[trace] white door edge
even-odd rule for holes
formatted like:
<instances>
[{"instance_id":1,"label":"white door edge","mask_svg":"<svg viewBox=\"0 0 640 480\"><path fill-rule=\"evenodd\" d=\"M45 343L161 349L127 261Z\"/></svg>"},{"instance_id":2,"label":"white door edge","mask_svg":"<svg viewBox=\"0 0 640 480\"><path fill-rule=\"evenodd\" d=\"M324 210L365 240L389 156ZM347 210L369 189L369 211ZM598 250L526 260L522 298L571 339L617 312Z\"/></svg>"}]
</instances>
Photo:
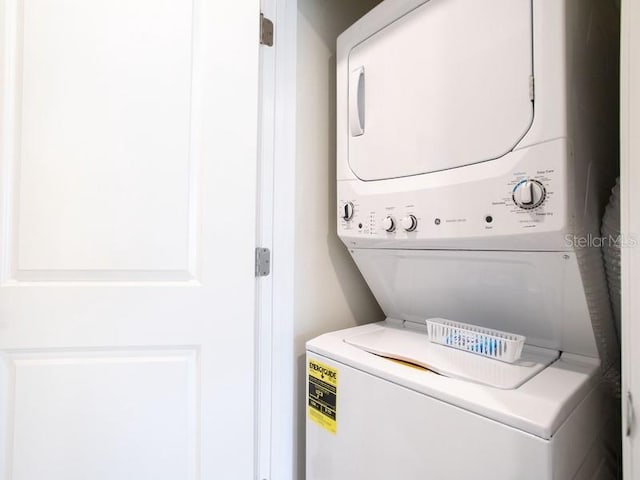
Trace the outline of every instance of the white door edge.
<instances>
[{"instance_id":1,"label":"white door edge","mask_svg":"<svg viewBox=\"0 0 640 480\"><path fill-rule=\"evenodd\" d=\"M295 210L296 66L297 0L261 0L262 13L275 23L274 47L261 46L261 109L260 122L258 186L257 246L268 248L272 251L272 270L269 276L257 279L257 321L256 338L258 379L256 405L256 463L258 480L293 480L296 449L294 443L294 400L295 362L293 348L294 306L294 241L295 231L293 221Z\"/></svg>"},{"instance_id":2,"label":"white door edge","mask_svg":"<svg viewBox=\"0 0 640 480\"><path fill-rule=\"evenodd\" d=\"M273 300L272 295L273 277L270 275L256 278L256 337L255 341L256 355L256 418L255 452L256 478L260 480L270 478L270 451L271 441L270 436L271 424L272 340ZM259 108L257 190L256 246L273 250L273 178L274 156L273 148L274 138L273 113L275 104L275 88L274 84L275 62L274 48L262 45L260 49L260 63ZM261 0L261 12L270 19L274 8L273 0Z\"/></svg>"}]
</instances>

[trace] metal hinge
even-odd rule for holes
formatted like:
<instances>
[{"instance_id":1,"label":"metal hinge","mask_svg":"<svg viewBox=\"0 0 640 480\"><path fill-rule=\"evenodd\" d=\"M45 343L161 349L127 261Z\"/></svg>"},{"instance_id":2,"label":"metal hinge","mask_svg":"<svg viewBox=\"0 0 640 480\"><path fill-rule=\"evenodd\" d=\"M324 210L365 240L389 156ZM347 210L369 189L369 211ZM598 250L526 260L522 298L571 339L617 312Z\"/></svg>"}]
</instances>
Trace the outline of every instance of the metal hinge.
<instances>
[{"instance_id":1,"label":"metal hinge","mask_svg":"<svg viewBox=\"0 0 640 480\"><path fill-rule=\"evenodd\" d=\"M270 250L267 248L261 248L259 247L255 249L255 276L258 277L268 276L270 273Z\"/></svg>"},{"instance_id":2,"label":"metal hinge","mask_svg":"<svg viewBox=\"0 0 640 480\"><path fill-rule=\"evenodd\" d=\"M530 101L534 101L535 97L535 80L533 75L529 77L529 93Z\"/></svg>"},{"instance_id":3,"label":"metal hinge","mask_svg":"<svg viewBox=\"0 0 640 480\"><path fill-rule=\"evenodd\" d=\"M635 421L635 416L632 396L631 392L627 392L626 401L626 409L625 432L627 437L630 437L632 434Z\"/></svg>"},{"instance_id":4,"label":"metal hinge","mask_svg":"<svg viewBox=\"0 0 640 480\"><path fill-rule=\"evenodd\" d=\"M260 15L260 45L273 46L274 40L274 23L262 13Z\"/></svg>"}]
</instances>

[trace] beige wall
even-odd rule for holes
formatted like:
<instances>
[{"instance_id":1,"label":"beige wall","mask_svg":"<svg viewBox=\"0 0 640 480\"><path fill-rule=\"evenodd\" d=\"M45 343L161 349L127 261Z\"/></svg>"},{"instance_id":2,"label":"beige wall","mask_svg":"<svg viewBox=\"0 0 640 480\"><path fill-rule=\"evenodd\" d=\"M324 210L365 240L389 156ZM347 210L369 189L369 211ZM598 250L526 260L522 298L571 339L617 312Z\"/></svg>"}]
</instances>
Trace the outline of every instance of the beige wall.
<instances>
[{"instance_id":1,"label":"beige wall","mask_svg":"<svg viewBox=\"0 0 640 480\"><path fill-rule=\"evenodd\" d=\"M383 315L336 233L335 142L335 47L337 35L379 2L375 0L298 0L297 119L296 203L295 282L295 351L297 362L296 398L297 402L296 442L297 448L297 479L304 479L304 424L305 420L304 359L304 346L306 341L325 332L383 319Z\"/></svg>"}]
</instances>

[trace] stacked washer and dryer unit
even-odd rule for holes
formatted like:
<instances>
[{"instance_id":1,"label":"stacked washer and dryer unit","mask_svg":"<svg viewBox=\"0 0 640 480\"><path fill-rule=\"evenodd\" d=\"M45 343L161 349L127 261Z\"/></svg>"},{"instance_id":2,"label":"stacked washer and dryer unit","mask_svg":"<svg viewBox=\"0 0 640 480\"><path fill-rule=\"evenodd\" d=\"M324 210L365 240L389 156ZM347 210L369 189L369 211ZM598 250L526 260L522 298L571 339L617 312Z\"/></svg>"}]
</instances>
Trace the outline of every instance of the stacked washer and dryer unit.
<instances>
[{"instance_id":1,"label":"stacked washer and dryer unit","mask_svg":"<svg viewBox=\"0 0 640 480\"><path fill-rule=\"evenodd\" d=\"M307 344L308 379L307 480L442 479L534 480L607 478L605 442L607 417L613 412L602 378L616 368L617 345L599 250L588 245L598 236L599 217L615 172L615 109L616 38L611 38L604 0L386 0L338 37L337 151L338 232L387 317L386 321L321 335ZM527 336L521 360L511 364L429 343L424 320L433 316Z\"/></svg>"}]
</instances>

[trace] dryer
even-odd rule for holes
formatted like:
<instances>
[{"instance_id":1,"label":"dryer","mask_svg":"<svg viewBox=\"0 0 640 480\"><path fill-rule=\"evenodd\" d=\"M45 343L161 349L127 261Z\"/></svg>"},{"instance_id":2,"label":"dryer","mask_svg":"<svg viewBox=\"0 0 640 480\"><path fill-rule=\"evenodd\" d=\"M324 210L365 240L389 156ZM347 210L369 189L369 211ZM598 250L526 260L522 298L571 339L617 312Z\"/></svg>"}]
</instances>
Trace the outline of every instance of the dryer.
<instances>
[{"instance_id":1,"label":"dryer","mask_svg":"<svg viewBox=\"0 0 640 480\"><path fill-rule=\"evenodd\" d=\"M616 170L616 112L616 35L607 24L607 2L588 0L385 0L339 37L337 59L337 231L387 317L386 321L326 334L307 343L307 479L542 479L607 478L604 443L610 398L602 377L616 383L618 354L599 246L599 218ZM510 364L430 343L424 321L435 316L527 336L520 362Z\"/></svg>"}]
</instances>

